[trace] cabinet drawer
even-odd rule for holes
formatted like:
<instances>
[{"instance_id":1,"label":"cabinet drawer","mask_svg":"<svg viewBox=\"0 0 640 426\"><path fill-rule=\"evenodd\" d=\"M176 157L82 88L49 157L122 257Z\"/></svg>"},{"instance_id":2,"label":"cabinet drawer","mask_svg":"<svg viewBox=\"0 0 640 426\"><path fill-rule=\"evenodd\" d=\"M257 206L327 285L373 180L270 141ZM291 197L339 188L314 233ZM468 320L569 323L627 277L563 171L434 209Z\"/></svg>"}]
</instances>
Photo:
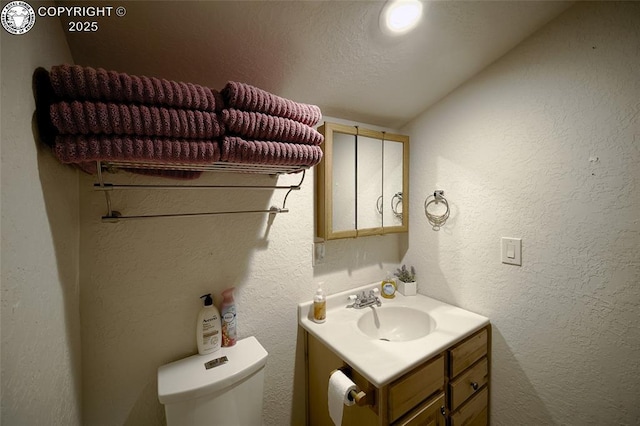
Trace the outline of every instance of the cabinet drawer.
<instances>
[{"instance_id":1,"label":"cabinet drawer","mask_svg":"<svg viewBox=\"0 0 640 426\"><path fill-rule=\"evenodd\" d=\"M389 421L392 422L399 418L412 408L428 397L444 387L444 356L442 354L433 360L411 372L390 385L388 395L388 407Z\"/></svg>"},{"instance_id":2,"label":"cabinet drawer","mask_svg":"<svg viewBox=\"0 0 640 426\"><path fill-rule=\"evenodd\" d=\"M487 346L488 332L486 328L449 350L450 360L450 377L455 377L478 360L487 354Z\"/></svg>"},{"instance_id":3,"label":"cabinet drawer","mask_svg":"<svg viewBox=\"0 0 640 426\"><path fill-rule=\"evenodd\" d=\"M453 381L449 383L449 387L451 399L451 409L455 410L472 395L475 393L487 383L488 379L488 362L486 356L474 366L463 373Z\"/></svg>"},{"instance_id":4,"label":"cabinet drawer","mask_svg":"<svg viewBox=\"0 0 640 426\"><path fill-rule=\"evenodd\" d=\"M451 417L451 426L486 426L488 423L488 411L487 407L488 403L488 389L486 386L472 398L453 415Z\"/></svg>"},{"instance_id":5,"label":"cabinet drawer","mask_svg":"<svg viewBox=\"0 0 640 426\"><path fill-rule=\"evenodd\" d=\"M445 426L445 417L443 413L444 409L444 394L440 393L413 410L409 413L393 424L393 426Z\"/></svg>"}]
</instances>

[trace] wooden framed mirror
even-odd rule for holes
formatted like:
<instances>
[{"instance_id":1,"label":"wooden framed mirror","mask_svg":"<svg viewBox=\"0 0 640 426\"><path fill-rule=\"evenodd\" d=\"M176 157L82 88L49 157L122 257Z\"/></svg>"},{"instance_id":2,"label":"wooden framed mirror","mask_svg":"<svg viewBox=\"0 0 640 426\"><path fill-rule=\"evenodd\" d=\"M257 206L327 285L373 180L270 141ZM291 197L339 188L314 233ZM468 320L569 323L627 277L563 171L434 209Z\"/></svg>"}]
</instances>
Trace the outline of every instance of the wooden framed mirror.
<instances>
[{"instance_id":1,"label":"wooden framed mirror","mask_svg":"<svg viewBox=\"0 0 640 426\"><path fill-rule=\"evenodd\" d=\"M322 162L316 166L316 216L317 236L326 240L392 233L408 232L409 178L409 136L372 130L361 127L326 122L317 129L325 136L323 147L324 154Z\"/></svg>"}]
</instances>

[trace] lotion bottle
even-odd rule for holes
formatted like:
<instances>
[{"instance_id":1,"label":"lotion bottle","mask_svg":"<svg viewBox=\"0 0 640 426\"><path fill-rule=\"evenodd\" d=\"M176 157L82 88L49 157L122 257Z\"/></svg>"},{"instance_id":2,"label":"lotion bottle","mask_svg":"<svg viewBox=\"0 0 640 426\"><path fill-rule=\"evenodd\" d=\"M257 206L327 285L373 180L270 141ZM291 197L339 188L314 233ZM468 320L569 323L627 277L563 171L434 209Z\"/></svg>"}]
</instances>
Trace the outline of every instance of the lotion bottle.
<instances>
[{"instance_id":1,"label":"lotion bottle","mask_svg":"<svg viewBox=\"0 0 640 426\"><path fill-rule=\"evenodd\" d=\"M226 347L235 346L237 339L236 314L236 308L233 296L234 286L222 292L223 301L221 306L222 328L222 347Z\"/></svg>"},{"instance_id":2,"label":"lotion bottle","mask_svg":"<svg viewBox=\"0 0 640 426\"><path fill-rule=\"evenodd\" d=\"M209 293L200 297L204 300L204 306L200 311L198 315L197 327L196 334L198 351L200 355L204 355L212 353L220 349L221 345L221 324L220 315L218 310L213 303L213 299Z\"/></svg>"},{"instance_id":3,"label":"lotion bottle","mask_svg":"<svg viewBox=\"0 0 640 426\"><path fill-rule=\"evenodd\" d=\"M319 282L313 301L313 321L317 323L321 323L325 322L326 318L326 298L322 286L323 282Z\"/></svg>"}]
</instances>

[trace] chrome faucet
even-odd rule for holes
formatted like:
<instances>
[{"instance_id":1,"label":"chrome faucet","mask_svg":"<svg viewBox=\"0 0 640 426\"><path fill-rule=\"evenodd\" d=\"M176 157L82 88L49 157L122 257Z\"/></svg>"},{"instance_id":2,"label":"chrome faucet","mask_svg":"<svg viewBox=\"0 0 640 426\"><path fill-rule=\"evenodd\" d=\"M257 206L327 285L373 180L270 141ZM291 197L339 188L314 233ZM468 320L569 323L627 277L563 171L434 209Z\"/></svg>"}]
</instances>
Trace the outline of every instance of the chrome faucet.
<instances>
[{"instance_id":1,"label":"chrome faucet","mask_svg":"<svg viewBox=\"0 0 640 426\"><path fill-rule=\"evenodd\" d=\"M378 296L379 292L378 288L370 289L367 295L364 290L358 295L352 295L348 296L348 300L354 302L346 307L350 308L361 309L367 307L374 306L381 307L381 302Z\"/></svg>"}]
</instances>

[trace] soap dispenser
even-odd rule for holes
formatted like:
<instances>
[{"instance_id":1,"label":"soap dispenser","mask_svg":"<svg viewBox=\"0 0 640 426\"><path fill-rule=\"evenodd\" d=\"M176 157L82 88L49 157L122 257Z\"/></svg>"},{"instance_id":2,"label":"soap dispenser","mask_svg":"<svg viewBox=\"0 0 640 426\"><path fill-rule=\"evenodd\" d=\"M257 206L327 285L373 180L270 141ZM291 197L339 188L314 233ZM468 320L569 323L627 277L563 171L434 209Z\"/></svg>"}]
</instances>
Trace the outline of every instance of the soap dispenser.
<instances>
[{"instance_id":1,"label":"soap dispenser","mask_svg":"<svg viewBox=\"0 0 640 426\"><path fill-rule=\"evenodd\" d=\"M388 271L386 278L382 281L381 286L381 296L388 299L395 298L395 292L396 294L397 286L395 280L391 276L391 275Z\"/></svg>"},{"instance_id":2,"label":"soap dispenser","mask_svg":"<svg viewBox=\"0 0 640 426\"><path fill-rule=\"evenodd\" d=\"M221 323L219 311L215 306L211 294L206 294L200 297L204 300L204 305L198 315L196 335L198 351L199 355L204 355L212 353L220 349L221 345Z\"/></svg>"},{"instance_id":3,"label":"soap dispenser","mask_svg":"<svg viewBox=\"0 0 640 426\"><path fill-rule=\"evenodd\" d=\"M325 322L326 318L326 297L323 290L322 286L323 282L319 282L313 301L313 321L317 323L321 323Z\"/></svg>"}]
</instances>

